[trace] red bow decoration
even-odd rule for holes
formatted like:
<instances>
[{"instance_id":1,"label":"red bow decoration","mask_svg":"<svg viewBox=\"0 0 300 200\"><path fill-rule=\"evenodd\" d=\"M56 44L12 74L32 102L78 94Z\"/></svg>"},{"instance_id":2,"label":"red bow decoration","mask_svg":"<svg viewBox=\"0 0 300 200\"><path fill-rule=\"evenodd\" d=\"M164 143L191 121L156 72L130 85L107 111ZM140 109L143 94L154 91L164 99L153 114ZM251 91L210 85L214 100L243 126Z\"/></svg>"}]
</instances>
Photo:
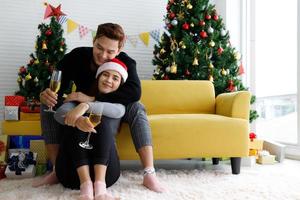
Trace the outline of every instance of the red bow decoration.
<instances>
[{"instance_id":1,"label":"red bow decoration","mask_svg":"<svg viewBox=\"0 0 300 200\"><path fill-rule=\"evenodd\" d=\"M256 138L256 134L253 132L252 131L249 135L250 140L252 141L254 141L252 140Z\"/></svg>"},{"instance_id":2,"label":"red bow decoration","mask_svg":"<svg viewBox=\"0 0 300 200\"><path fill-rule=\"evenodd\" d=\"M2 141L0 141L0 156L2 152L5 151L6 147L5 148L5 143Z\"/></svg>"}]
</instances>

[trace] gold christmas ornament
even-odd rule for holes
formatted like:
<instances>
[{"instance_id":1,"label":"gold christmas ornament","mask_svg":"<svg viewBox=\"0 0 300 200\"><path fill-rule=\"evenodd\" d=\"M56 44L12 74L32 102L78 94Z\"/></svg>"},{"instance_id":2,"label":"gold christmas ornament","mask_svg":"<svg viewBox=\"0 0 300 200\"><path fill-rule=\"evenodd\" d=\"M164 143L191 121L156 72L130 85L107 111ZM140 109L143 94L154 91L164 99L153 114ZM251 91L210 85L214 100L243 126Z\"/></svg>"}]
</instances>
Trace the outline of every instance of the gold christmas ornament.
<instances>
[{"instance_id":1,"label":"gold christmas ornament","mask_svg":"<svg viewBox=\"0 0 300 200\"><path fill-rule=\"evenodd\" d=\"M214 79L212 75L209 75L209 81L214 82Z\"/></svg>"},{"instance_id":2,"label":"gold christmas ornament","mask_svg":"<svg viewBox=\"0 0 300 200\"><path fill-rule=\"evenodd\" d=\"M209 44L210 47L214 47L215 46L215 42L214 41L210 41Z\"/></svg>"},{"instance_id":3,"label":"gold christmas ornament","mask_svg":"<svg viewBox=\"0 0 300 200\"><path fill-rule=\"evenodd\" d=\"M199 58L195 57L192 65L195 66L199 65L198 60L198 59Z\"/></svg>"},{"instance_id":4,"label":"gold christmas ornament","mask_svg":"<svg viewBox=\"0 0 300 200\"><path fill-rule=\"evenodd\" d=\"M37 77L35 77L34 82L37 83L39 81Z\"/></svg>"},{"instance_id":5,"label":"gold christmas ornament","mask_svg":"<svg viewBox=\"0 0 300 200\"><path fill-rule=\"evenodd\" d=\"M241 54L239 52L235 52L234 54L234 58L237 60L240 60L241 58Z\"/></svg>"},{"instance_id":6,"label":"gold christmas ornament","mask_svg":"<svg viewBox=\"0 0 300 200\"><path fill-rule=\"evenodd\" d=\"M171 69L170 67L170 72L176 74L177 72L177 66L175 62L172 62Z\"/></svg>"},{"instance_id":7,"label":"gold christmas ornament","mask_svg":"<svg viewBox=\"0 0 300 200\"><path fill-rule=\"evenodd\" d=\"M221 73L224 77L225 76L227 75L227 71L223 68L222 68Z\"/></svg>"},{"instance_id":8,"label":"gold christmas ornament","mask_svg":"<svg viewBox=\"0 0 300 200\"><path fill-rule=\"evenodd\" d=\"M211 70L212 69L214 68L214 65L210 62L208 66Z\"/></svg>"},{"instance_id":9,"label":"gold christmas ornament","mask_svg":"<svg viewBox=\"0 0 300 200\"><path fill-rule=\"evenodd\" d=\"M37 58L34 62L34 64L39 64L39 60Z\"/></svg>"},{"instance_id":10,"label":"gold christmas ornament","mask_svg":"<svg viewBox=\"0 0 300 200\"><path fill-rule=\"evenodd\" d=\"M164 48L163 47L160 51L160 53L161 55L165 53L166 52Z\"/></svg>"},{"instance_id":11,"label":"gold christmas ornament","mask_svg":"<svg viewBox=\"0 0 300 200\"><path fill-rule=\"evenodd\" d=\"M47 49L47 46L45 41L43 41L42 45L42 49L45 50Z\"/></svg>"},{"instance_id":12,"label":"gold christmas ornament","mask_svg":"<svg viewBox=\"0 0 300 200\"><path fill-rule=\"evenodd\" d=\"M181 48L183 49L186 49L186 46L184 45L183 44Z\"/></svg>"},{"instance_id":13,"label":"gold christmas ornament","mask_svg":"<svg viewBox=\"0 0 300 200\"><path fill-rule=\"evenodd\" d=\"M188 9L192 9L194 7L189 3L187 6Z\"/></svg>"},{"instance_id":14,"label":"gold christmas ornament","mask_svg":"<svg viewBox=\"0 0 300 200\"><path fill-rule=\"evenodd\" d=\"M25 76L25 80L27 81L33 78L31 76L30 74L30 72L29 74Z\"/></svg>"},{"instance_id":15,"label":"gold christmas ornament","mask_svg":"<svg viewBox=\"0 0 300 200\"><path fill-rule=\"evenodd\" d=\"M65 50L61 47L60 50L62 52Z\"/></svg>"},{"instance_id":16,"label":"gold christmas ornament","mask_svg":"<svg viewBox=\"0 0 300 200\"><path fill-rule=\"evenodd\" d=\"M19 76L17 80L18 83L21 83L22 82L22 78Z\"/></svg>"},{"instance_id":17,"label":"gold christmas ornament","mask_svg":"<svg viewBox=\"0 0 300 200\"><path fill-rule=\"evenodd\" d=\"M177 17L179 20L183 20L184 18L184 12L180 11L177 15Z\"/></svg>"},{"instance_id":18,"label":"gold christmas ornament","mask_svg":"<svg viewBox=\"0 0 300 200\"><path fill-rule=\"evenodd\" d=\"M192 23L191 22L190 27L194 27L194 23Z\"/></svg>"}]
</instances>

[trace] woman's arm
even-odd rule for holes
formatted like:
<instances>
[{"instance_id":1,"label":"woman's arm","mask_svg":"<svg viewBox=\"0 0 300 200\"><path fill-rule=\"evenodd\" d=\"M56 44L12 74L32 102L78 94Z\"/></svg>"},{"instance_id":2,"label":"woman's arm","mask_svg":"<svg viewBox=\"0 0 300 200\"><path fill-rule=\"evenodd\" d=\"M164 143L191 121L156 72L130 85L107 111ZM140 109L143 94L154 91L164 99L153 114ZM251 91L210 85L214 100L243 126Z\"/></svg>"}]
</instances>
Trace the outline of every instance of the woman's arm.
<instances>
[{"instance_id":1,"label":"woman's arm","mask_svg":"<svg viewBox=\"0 0 300 200\"><path fill-rule=\"evenodd\" d=\"M59 107L54 115L54 117L60 124L64 125L68 125L75 126L75 123L79 116L81 116L85 113L88 112L92 112L97 113L102 106L103 108L102 115L112 118L121 118L125 113L125 108L126 107L121 104L117 104L105 102L96 102L82 103L78 104L73 102L68 102L63 104L63 105Z\"/></svg>"}]
</instances>

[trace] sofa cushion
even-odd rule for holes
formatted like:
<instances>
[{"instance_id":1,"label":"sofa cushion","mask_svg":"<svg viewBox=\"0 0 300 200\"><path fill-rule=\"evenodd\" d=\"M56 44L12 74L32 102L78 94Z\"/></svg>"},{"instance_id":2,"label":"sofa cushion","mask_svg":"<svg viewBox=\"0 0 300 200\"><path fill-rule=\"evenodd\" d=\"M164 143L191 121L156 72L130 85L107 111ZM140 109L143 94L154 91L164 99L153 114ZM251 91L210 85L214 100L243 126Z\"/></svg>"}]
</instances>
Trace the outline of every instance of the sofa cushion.
<instances>
[{"instance_id":1,"label":"sofa cushion","mask_svg":"<svg viewBox=\"0 0 300 200\"><path fill-rule=\"evenodd\" d=\"M155 152L157 156L156 159L177 158L198 157L219 157L223 156L238 157L248 156L248 136L247 134L249 129L247 120L210 114L162 114L160 115L149 115L148 117L151 127ZM159 147L155 145L159 143Z\"/></svg>"},{"instance_id":2,"label":"sofa cushion","mask_svg":"<svg viewBox=\"0 0 300 200\"><path fill-rule=\"evenodd\" d=\"M142 80L142 93L141 102L145 105L148 115L155 114L172 114L195 113L206 113L210 114L215 113L215 97L214 88L213 84L209 81L197 81L169 80L167 81L163 80L158 80L154 81L150 80Z\"/></svg>"}]
</instances>

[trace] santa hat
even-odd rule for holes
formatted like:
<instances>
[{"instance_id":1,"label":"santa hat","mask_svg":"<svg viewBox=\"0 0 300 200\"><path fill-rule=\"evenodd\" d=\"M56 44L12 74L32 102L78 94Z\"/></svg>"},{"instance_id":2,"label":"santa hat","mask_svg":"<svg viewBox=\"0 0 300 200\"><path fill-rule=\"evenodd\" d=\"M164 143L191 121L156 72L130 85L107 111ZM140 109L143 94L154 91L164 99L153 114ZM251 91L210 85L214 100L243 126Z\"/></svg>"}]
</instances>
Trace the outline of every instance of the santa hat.
<instances>
[{"instance_id":1,"label":"santa hat","mask_svg":"<svg viewBox=\"0 0 300 200\"><path fill-rule=\"evenodd\" d=\"M114 58L107 62L106 62L99 67L96 74L96 79L103 71L112 70L117 71L121 76L123 80L123 82L125 82L128 76L127 69L127 67L123 62L116 58Z\"/></svg>"}]
</instances>

